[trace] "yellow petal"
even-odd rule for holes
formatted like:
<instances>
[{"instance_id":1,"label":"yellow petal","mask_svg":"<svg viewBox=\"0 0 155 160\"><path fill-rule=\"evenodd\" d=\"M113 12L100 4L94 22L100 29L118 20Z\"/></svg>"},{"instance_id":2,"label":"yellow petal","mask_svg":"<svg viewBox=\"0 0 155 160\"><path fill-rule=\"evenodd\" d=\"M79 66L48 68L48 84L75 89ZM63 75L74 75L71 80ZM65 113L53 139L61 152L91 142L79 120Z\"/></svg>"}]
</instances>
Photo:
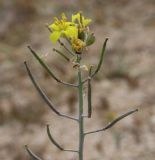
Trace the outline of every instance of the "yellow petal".
<instances>
[{"instance_id":1,"label":"yellow petal","mask_svg":"<svg viewBox=\"0 0 155 160\"><path fill-rule=\"evenodd\" d=\"M61 15L63 21L66 22L67 20L67 18L65 14L63 12Z\"/></svg>"},{"instance_id":2,"label":"yellow petal","mask_svg":"<svg viewBox=\"0 0 155 160\"><path fill-rule=\"evenodd\" d=\"M57 26L54 22L53 24L49 25L49 28L55 31L58 31L59 29L58 24Z\"/></svg>"},{"instance_id":3,"label":"yellow petal","mask_svg":"<svg viewBox=\"0 0 155 160\"><path fill-rule=\"evenodd\" d=\"M75 26L75 23L71 22L65 22L65 25L68 26Z\"/></svg>"},{"instance_id":4,"label":"yellow petal","mask_svg":"<svg viewBox=\"0 0 155 160\"><path fill-rule=\"evenodd\" d=\"M69 38L77 38L78 36L78 29L77 28L73 26L69 26L65 32L64 30L65 35Z\"/></svg>"},{"instance_id":5,"label":"yellow petal","mask_svg":"<svg viewBox=\"0 0 155 160\"><path fill-rule=\"evenodd\" d=\"M50 40L53 41L51 42L55 44L60 37L61 33L61 32L56 31L50 34Z\"/></svg>"},{"instance_id":6,"label":"yellow petal","mask_svg":"<svg viewBox=\"0 0 155 160\"><path fill-rule=\"evenodd\" d=\"M76 22L74 21L76 20L80 21L80 13L79 13L72 15L72 22Z\"/></svg>"},{"instance_id":7,"label":"yellow petal","mask_svg":"<svg viewBox=\"0 0 155 160\"><path fill-rule=\"evenodd\" d=\"M83 20L84 27L85 26L87 26L91 21L91 19L87 19Z\"/></svg>"},{"instance_id":8,"label":"yellow petal","mask_svg":"<svg viewBox=\"0 0 155 160\"><path fill-rule=\"evenodd\" d=\"M79 24L80 22L80 13L76 13L78 14L72 15L72 22L75 22L77 20ZM84 15L83 17L82 15L82 22L84 26L87 26L91 21L91 19L85 19Z\"/></svg>"}]
</instances>

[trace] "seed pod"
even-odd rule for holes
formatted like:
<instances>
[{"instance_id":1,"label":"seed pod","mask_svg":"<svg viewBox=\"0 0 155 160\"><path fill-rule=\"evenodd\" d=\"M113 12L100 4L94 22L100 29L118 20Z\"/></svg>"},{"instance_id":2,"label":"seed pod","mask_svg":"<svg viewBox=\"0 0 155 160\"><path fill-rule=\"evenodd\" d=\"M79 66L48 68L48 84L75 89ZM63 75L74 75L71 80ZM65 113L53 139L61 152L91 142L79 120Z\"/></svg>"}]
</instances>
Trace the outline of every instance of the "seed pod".
<instances>
[{"instance_id":1,"label":"seed pod","mask_svg":"<svg viewBox=\"0 0 155 160\"><path fill-rule=\"evenodd\" d=\"M92 65L89 70L89 74L88 83L88 97L87 95L88 101L88 118L91 118L92 110L92 104L91 99L92 101L91 97L92 99L91 90L91 79Z\"/></svg>"}]
</instances>

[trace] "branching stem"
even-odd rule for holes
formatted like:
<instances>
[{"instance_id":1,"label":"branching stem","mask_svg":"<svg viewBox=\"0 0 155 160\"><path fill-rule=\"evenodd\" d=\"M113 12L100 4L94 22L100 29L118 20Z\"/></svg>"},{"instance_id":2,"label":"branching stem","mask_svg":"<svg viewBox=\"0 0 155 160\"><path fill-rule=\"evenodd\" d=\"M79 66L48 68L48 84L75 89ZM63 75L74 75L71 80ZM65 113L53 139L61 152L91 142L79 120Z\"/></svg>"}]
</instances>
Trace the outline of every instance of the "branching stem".
<instances>
[{"instance_id":1,"label":"branching stem","mask_svg":"<svg viewBox=\"0 0 155 160\"><path fill-rule=\"evenodd\" d=\"M84 147L83 149L84 143L84 124L83 109L83 86L81 73L81 69L79 66L78 71L78 89L79 105L79 160L83 160L83 155ZM80 63L81 57L78 55L77 58L77 63L81 64Z\"/></svg>"},{"instance_id":2,"label":"branching stem","mask_svg":"<svg viewBox=\"0 0 155 160\"><path fill-rule=\"evenodd\" d=\"M77 85L68 83L61 80L55 76L55 75L51 70L47 64L45 64L45 63L38 55L31 47L32 46L28 46L28 48L32 54L38 61L42 67L46 70L51 77L59 83L63 84L68 86L77 87Z\"/></svg>"},{"instance_id":3,"label":"branching stem","mask_svg":"<svg viewBox=\"0 0 155 160\"><path fill-rule=\"evenodd\" d=\"M52 103L50 100L41 88L34 78L26 62L24 62L28 75L39 94L43 99L52 111L59 116L69 119L77 121L79 126L79 143L78 150L66 149L59 145L50 132L49 125L47 125L47 133L49 138L54 145L58 148L63 151L74 152L78 153L79 158L77 159L79 160L83 160L84 144L84 140L86 135L99 132L104 131L112 127L118 122L124 118L138 111L138 109L133 110L121 115L108 124L103 128L97 130L86 132L84 130L84 119L85 117L90 118L92 113L91 90L91 80L99 71L101 67L104 57L105 50L108 39L106 37L106 39L103 45L98 64L94 72L93 73L91 72L92 68L92 66L90 69L88 78L84 80L82 80L82 72L80 67L81 55L77 53L77 59L76 63L78 70L78 84L70 84L63 81L57 78L49 68L33 49L29 46L28 47L31 52L33 55L39 62L44 69L50 74L53 79L62 84L69 86L75 87L78 89L79 109L78 118L77 118L60 113ZM88 114L84 116L83 109L83 86L85 82L87 82L88 80L88 93L87 97L88 103ZM28 153L33 160L42 160L37 156L26 146L25 146ZM58 40L59 44L65 48L72 56L76 55L70 51L60 40ZM64 58L68 61L70 61L70 59L65 55L55 48L54 51L61 55ZM81 25L82 23L82 15L80 14ZM47 28L51 31L49 27Z\"/></svg>"}]
</instances>

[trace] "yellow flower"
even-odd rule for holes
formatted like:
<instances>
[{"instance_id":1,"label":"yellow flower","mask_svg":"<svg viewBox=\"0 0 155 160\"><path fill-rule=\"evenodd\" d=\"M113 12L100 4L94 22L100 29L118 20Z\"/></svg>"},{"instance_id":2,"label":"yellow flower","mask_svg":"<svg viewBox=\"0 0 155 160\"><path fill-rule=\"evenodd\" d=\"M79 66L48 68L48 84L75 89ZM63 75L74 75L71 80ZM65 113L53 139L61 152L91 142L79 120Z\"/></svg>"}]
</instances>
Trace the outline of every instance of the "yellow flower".
<instances>
[{"instance_id":1,"label":"yellow flower","mask_svg":"<svg viewBox=\"0 0 155 160\"><path fill-rule=\"evenodd\" d=\"M56 43L60 37L68 38L70 39L79 37L78 36L78 30L74 22L68 22L67 20L67 16L66 18L65 14L63 14L61 15L62 19L60 21L59 19L55 17L54 20L55 20L53 24L49 25L49 27L52 31L51 35L50 36L50 40L54 43Z\"/></svg>"},{"instance_id":2,"label":"yellow flower","mask_svg":"<svg viewBox=\"0 0 155 160\"><path fill-rule=\"evenodd\" d=\"M71 43L72 43L72 47L74 51L75 50L79 55L81 53L82 49L86 46L85 42L84 42L81 40L77 38L74 38Z\"/></svg>"},{"instance_id":3,"label":"yellow flower","mask_svg":"<svg viewBox=\"0 0 155 160\"><path fill-rule=\"evenodd\" d=\"M78 21L77 22L84 27L88 26L91 21L91 19L83 18L85 17L80 14L82 13L78 13L73 15L72 16L72 22L76 23L74 22ZM83 24L81 24L81 23L82 23Z\"/></svg>"}]
</instances>

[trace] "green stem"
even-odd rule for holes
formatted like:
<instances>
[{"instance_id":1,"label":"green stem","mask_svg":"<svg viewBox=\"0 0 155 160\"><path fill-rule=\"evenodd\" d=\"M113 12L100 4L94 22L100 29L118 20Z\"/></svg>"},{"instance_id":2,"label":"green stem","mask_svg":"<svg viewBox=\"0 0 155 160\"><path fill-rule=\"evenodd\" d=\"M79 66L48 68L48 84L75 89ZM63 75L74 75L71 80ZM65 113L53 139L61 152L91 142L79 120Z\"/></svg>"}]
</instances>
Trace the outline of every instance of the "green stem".
<instances>
[{"instance_id":1,"label":"green stem","mask_svg":"<svg viewBox=\"0 0 155 160\"><path fill-rule=\"evenodd\" d=\"M83 152L84 148L83 150L84 140L84 125L83 110L83 86L81 72L80 66L78 69L78 85L79 83L78 87L78 91L79 103L79 160L83 160ZM81 57L79 56L77 56L77 63L81 63L80 62Z\"/></svg>"}]
</instances>

